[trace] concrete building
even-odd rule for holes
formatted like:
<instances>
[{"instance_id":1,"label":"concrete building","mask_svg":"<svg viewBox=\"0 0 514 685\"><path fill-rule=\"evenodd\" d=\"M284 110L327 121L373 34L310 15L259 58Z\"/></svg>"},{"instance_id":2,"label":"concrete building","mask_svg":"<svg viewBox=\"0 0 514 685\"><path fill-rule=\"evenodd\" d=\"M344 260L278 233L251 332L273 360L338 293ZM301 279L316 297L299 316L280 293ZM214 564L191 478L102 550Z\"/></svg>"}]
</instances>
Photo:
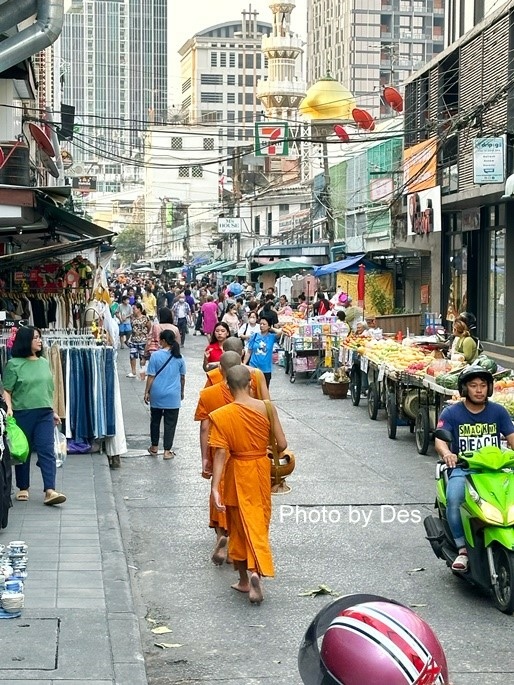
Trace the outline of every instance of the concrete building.
<instances>
[{"instance_id":1,"label":"concrete building","mask_svg":"<svg viewBox=\"0 0 514 685\"><path fill-rule=\"evenodd\" d=\"M429 256L432 264L431 280L425 282L430 288L430 311L440 311L448 321L464 309L477 315L478 334L487 350L510 356L514 345L514 261L508 256L514 254L513 234L509 229L514 220L512 139L514 103L512 91L514 0L510 0L488 16L410 79L405 87L405 132L404 177L407 206L403 244L411 249Z\"/></svg>"},{"instance_id":2,"label":"concrete building","mask_svg":"<svg viewBox=\"0 0 514 685\"><path fill-rule=\"evenodd\" d=\"M149 122L167 122L167 96L168 84L167 61L167 0L123 0L116 2L100 2L89 0L80 0L73 3L70 13L66 16L61 38L61 71L63 83L63 101L75 107L80 116L77 122L77 130L71 150L75 161L93 161L107 156L112 164L119 167L113 175L121 176L124 161L133 159L141 142L138 131L144 129Z\"/></svg>"},{"instance_id":3,"label":"concrete building","mask_svg":"<svg viewBox=\"0 0 514 685\"><path fill-rule=\"evenodd\" d=\"M498 9L503 0L446 0L445 11L445 47L447 47L471 29L494 10Z\"/></svg>"},{"instance_id":4,"label":"concrete building","mask_svg":"<svg viewBox=\"0 0 514 685\"><path fill-rule=\"evenodd\" d=\"M146 231L147 254L148 258L169 256L175 259L183 259L187 263L195 254L209 252L209 244L216 236L220 203L219 162L220 135L216 128L185 126L168 127L150 127L144 135L144 155L145 175L143 208Z\"/></svg>"},{"instance_id":5,"label":"concrete building","mask_svg":"<svg viewBox=\"0 0 514 685\"><path fill-rule=\"evenodd\" d=\"M388 84L399 86L418 68L429 61L444 49L445 0L309 0L307 16L307 83L311 84L329 73L338 81L348 87L357 100L357 106L366 109L375 116L391 111L381 103L381 89Z\"/></svg>"}]
</instances>

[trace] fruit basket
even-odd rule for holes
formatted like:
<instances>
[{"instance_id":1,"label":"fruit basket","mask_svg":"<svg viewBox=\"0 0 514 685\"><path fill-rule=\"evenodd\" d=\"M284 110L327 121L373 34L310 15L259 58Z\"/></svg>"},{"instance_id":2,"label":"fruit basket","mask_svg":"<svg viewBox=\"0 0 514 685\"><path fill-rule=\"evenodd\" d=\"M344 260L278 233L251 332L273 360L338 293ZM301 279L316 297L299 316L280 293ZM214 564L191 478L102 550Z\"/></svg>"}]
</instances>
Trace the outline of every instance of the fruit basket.
<instances>
[{"instance_id":1,"label":"fruit basket","mask_svg":"<svg viewBox=\"0 0 514 685\"><path fill-rule=\"evenodd\" d=\"M349 388L349 382L331 382L323 381L323 390L324 394L328 395L332 399L345 399L347 396Z\"/></svg>"}]
</instances>

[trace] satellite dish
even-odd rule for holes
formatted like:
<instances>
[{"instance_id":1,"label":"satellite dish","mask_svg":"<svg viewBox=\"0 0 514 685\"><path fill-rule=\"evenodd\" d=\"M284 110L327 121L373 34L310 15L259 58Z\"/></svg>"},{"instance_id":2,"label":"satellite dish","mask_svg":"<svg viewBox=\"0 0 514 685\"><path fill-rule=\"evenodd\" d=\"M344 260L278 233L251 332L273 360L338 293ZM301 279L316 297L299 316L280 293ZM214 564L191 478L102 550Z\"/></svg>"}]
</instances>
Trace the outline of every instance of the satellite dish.
<instances>
[{"instance_id":1,"label":"satellite dish","mask_svg":"<svg viewBox=\"0 0 514 685\"><path fill-rule=\"evenodd\" d=\"M34 123L29 123L29 129L31 134L39 148L46 153L49 157L55 157L55 151L52 144L50 140L43 130Z\"/></svg>"},{"instance_id":2,"label":"satellite dish","mask_svg":"<svg viewBox=\"0 0 514 685\"><path fill-rule=\"evenodd\" d=\"M375 127L375 122L373 118L370 113L362 109L354 108L352 111L352 116L358 127L362 129L372 131Z\"/></svg>"},{"instance_id":3,"label":"satellite dish","mask_svg":"<svg viewBox=\"0 0 514 685\"><path fill-rule=\"evenodd\" d=\"M383 97L386 103L396 112L401 113L403 110L403 98L398 90L392 87L388 86L383 89Z\"/></svg>"},{"instance_id":4,"label":"satellite dish","mask_svg":"<svg viewBox=\"0 0 514 685\"><path fill-rule=\"evenodd\" d=\"M55 178L59 178L59 172L54 162L44 150L40 148L39 153L40 160L42 164L51 175Z\"/></svg>"},{"instance_id":5,"label":"satellite dish","mask_svg":"<svg viewBox=\"0 0 514 685\"><path fill-rule=\"evenodd\" d=\"M339 124L335 124L333 127L333 130L341 142L349 142L350 139L348 134L343 126Z\"/></svg>"}]
</instances>

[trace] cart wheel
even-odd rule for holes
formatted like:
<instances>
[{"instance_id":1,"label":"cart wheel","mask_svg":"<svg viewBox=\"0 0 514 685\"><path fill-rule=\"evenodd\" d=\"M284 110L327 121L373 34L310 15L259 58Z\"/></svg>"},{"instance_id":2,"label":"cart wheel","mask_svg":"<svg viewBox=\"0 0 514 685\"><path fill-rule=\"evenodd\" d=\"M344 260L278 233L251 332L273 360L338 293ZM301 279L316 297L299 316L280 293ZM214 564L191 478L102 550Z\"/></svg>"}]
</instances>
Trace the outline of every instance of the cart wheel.
<instances>
[{"instance_id":1,"label":"cart wheel","mask_svg":"<svg viewBox=\"0 0 514 685\"><path fill-rule=\"evenodd\" d=\"M373 383L369 386L368 393L368 413L371 420L375 420L377 419L379 404L379 397L377 387L375 383Z\"/></svg>"},{"instance_id":2,"label":"cart wheel","mask_svg":"<svg viewBox=\"0 0 514 685\"><path fill-rule=\"evenodd\" d=\"M398 412L396 404L396 395L393 393L389 393L387 400L387 427L388 437L393 440L396 439L397 427Z\"/></svg>"},{"instance_id":3,"label":"cart wheel","mask_svg":"<svg viewBox=\"0 0 514 685\"><path fill-rule=\"evenodd\" d=\"M358 406L360 402L361 396L362 385L361 378L361 372L359 366L353 365L350 374L350 389L353 406Z\"/></svg>"},{"instance_id":4,"label":"cart wheel","mask_svg":"<svg viewBox=\"0 0 514 685\"><path fill-rule=\"evenodd\" d=\"M424 455L427 453L430 439L430 425L428 412L426 408L421 408L417 414L415 428L415 436L417 449L418 453Z\"/></svg>"}]
</instances>

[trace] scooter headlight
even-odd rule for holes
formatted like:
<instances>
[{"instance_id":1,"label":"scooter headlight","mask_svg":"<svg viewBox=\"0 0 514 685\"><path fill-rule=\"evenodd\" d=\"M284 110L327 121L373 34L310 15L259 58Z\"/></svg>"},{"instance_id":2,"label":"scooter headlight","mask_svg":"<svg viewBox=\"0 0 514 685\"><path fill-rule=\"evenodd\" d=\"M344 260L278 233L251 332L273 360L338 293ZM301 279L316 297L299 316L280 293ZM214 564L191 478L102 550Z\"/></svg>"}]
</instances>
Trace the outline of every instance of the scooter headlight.
<instances>
[{"instance_id":1,"label":"scooter headlight","mask_svg":"<svg viewBox=\"0 0 514 685\"><path fill-rule=\"evenodd\" d=\"M471 498L475 503L479 504L481 503L481 499L478 493L472 485L468 482L467 487L469 494Z\"/></svg>"},{"instance_id":2,"label":"scooter headlight","mask_svg":"<svg viewBox=\"0 0 514 685\"><path fill-rule=\"evenodd\" d=\"M503 524L504 522L503 516L500 510L496 507L488 502L483 500L473 486L469 483L467 483L468 492L472 500L477 504L486 520L491 523Z\"/></svg>"}]
</instances>

